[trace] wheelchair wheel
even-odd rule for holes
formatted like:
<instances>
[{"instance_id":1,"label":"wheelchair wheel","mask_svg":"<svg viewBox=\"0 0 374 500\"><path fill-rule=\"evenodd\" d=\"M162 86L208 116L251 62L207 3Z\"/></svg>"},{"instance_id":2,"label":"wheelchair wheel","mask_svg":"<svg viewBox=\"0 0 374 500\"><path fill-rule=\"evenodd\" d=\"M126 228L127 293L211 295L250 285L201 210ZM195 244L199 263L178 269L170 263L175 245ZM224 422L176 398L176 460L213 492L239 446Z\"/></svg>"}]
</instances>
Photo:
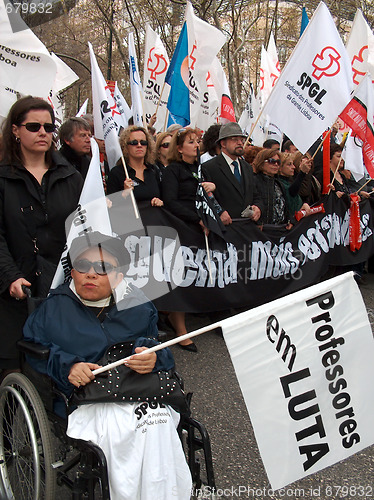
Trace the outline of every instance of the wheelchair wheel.
<instances>
[{"instance_id":1,"label":"wheelchair wheel","mask_svg":"<svg viewBox=\"0 0 374 500\"><path fill-rule=\"evenodd\" d=\"M19 373L11 373L4 380L0 388L0 491L3 499L22 500L54 500L56 491L55 473L52 466L54 454L50 426L45 409L38 393L28 378Z\"/></svg>"}]
</instances>

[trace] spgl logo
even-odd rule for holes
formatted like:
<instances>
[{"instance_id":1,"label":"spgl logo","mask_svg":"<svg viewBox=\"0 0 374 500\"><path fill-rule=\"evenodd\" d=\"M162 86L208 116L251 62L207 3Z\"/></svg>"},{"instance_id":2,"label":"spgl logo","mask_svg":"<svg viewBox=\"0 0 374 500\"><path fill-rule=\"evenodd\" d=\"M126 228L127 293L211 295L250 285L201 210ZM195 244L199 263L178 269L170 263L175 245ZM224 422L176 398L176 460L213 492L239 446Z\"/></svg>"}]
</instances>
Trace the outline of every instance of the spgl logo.
<instances>
[{"instance_id":1,"label":"spgl logo","mask_svg":"<svg viewBox=\"0 0 374 500\"><path fill-rule=\"evenodd\" d=\"M168 64L163 54L159 54L155 51L155 47L152 47L149 52L149 56L147 62L147 70L150 71L150 79L156 80L158 74L159 76L166 71Z\"/></svg>"},{"instance_id":2,"label":"spgl logo","mask_svg":"<svg viewBox=\"0 0 374 500\"><path fill-rule=\"evenodd\" d=\"M341 59L341 55L337 51L336 49L330 46L326 46L321 52L321 53L316 55L312 63L314 70L312 76L318 80L319 80L324 76L331 77L337 75L340 71L341 67L339 61Z\"/></svg>"}]
</instances>

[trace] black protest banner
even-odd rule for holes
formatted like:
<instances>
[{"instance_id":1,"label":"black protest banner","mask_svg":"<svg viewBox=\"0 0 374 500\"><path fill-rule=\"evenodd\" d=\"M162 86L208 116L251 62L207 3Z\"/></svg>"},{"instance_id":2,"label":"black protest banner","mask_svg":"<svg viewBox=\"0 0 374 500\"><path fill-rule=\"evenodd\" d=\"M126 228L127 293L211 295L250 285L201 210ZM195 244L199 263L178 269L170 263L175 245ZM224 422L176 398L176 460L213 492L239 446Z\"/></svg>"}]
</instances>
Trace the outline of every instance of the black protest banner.
<instances>
[{"instance_id":1,"label":"black protest banner","mask_svg":"<svg viewBox=\"0 0 374 500\"><path fill-rule=\"evenodd\" d=\"M266 227L262 230L250 220L237 221L228 227L224 235L225 240L212 233L210 237L210 255L213 281L209 279L208 262L203 233L199 225L188 225L162 208L140 205L140 211L145 230L144 235L124 235L125 247L129 250L131 262L141 262L138 266L133 265L126 278L147 293L147 289L167 285L171 291L154 300L159 310L195 312L226 310L230 308L253 307L299 290L318 282L330 266L348 266L366 261L374 252L373 202L369 200L360 203L360 215L362 235L362 245L359 251L352 253L349 249L349 210L342 200L330 195L324 199L325 212L305 217L290 230L277 226ZM170 245L170 237L163 236L166 227L176 232L180 241L175 246ZM131 245L125 243L131 237Z\"/></svg>"}]
</instances>

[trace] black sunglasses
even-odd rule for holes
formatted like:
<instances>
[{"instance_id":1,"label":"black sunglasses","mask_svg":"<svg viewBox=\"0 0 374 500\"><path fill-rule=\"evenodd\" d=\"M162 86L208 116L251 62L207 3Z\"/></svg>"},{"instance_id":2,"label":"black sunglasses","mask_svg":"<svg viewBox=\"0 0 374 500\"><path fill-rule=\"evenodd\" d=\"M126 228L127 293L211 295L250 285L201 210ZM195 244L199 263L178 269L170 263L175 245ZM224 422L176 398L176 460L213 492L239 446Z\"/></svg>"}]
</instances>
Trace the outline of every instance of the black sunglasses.
<instances>
[{"instance_id":1,"label":"black sunglasses","mask_svg":"<svg viewBox=\"0 0 374 500\"><path fill-rule=\"evenodd\" d=\"M275 164L280 165L281 163L281 162L278 158L278 160L271 158L267 160L265 160L269 163L275 165Z\"/></svg>"},{"instance_id":2,"label":"black sunglasses","mask_svg":"<svg viewBox=\"0 0 374 500\"><path fill-rule=\"evenodd\" d=\"M168 148L170 143L162 143L160 146L163 148Z\"/></svg>"},{"instance_id":3,"label":"black sunglasses","mask_svg":"<svg viewBox=\"0 0 374 500\"><path fill-rule=\"evenodd\" d=\"M105 275L111 272L117 268L114 265L104 261L96 261L92 262L87 259L82 259L74 261L73 268L80 273L85 273L89 272L92 267L95 273L99 275Z\"/></svg>"},{"instance_id":4,"label":"black sunglasses","mask_svg":"<svg viewBox=\"0 0 374 500\"><path fill-rule=\"evenodd\" d=\"M127 142L127 145L136 146L140 143L140 145L145 146L149 145L147 140L139 140L141 141L136 140L132 140Z\"/></svg>"},{"instance_id":5,"label":"black sunglasses","mask_svg":"<svg viewBox=\"0 0 374 500\"><path fill-rule=\"evenodd\" d=\"M20 126L24 126L27 130L34 133L39 131L41 127L43 127L46 133L53 133L56 129L56 125L51 123L39 124L41 123L35 122L29 122L25 124L21 124Z\"/></svg>"}]
</instances>

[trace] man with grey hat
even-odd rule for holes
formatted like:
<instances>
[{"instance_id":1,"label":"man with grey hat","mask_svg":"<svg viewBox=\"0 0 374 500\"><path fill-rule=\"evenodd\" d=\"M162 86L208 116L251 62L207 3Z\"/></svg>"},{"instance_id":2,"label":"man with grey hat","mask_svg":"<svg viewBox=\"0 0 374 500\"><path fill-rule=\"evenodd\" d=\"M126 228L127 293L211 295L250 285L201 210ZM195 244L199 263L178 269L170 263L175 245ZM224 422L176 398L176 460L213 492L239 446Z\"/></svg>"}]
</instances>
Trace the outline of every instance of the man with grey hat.
<instances>
[{"instance_id":1,"label":"man with grey hat","mask_svg":"<svg viewBox=\"0 0 374 500\"><path fill-rule=\"evenodd\" d=\"M259 220L261 213L261 200L256 190L254 180L254 176L252 168L246 161L241 158L244 151L244 143L245 137L240 126L236 123L230 122L221 127L217 142L221 147L221 153L202 165L205 178L216 185L216 189L214 194L218 202L225 211L221 214L221 221L226 225L232 223L232 220L246 216L255 221Z\"/></svg>"}]
</instances>

